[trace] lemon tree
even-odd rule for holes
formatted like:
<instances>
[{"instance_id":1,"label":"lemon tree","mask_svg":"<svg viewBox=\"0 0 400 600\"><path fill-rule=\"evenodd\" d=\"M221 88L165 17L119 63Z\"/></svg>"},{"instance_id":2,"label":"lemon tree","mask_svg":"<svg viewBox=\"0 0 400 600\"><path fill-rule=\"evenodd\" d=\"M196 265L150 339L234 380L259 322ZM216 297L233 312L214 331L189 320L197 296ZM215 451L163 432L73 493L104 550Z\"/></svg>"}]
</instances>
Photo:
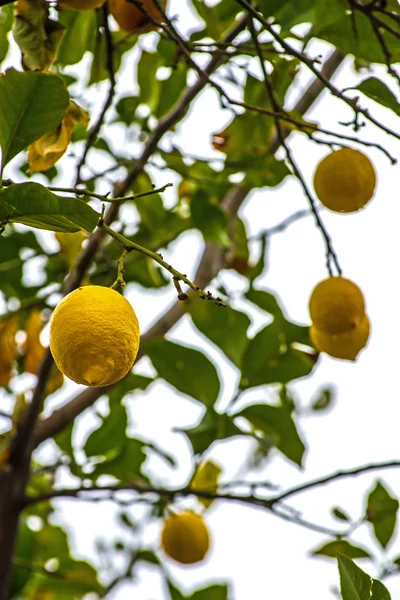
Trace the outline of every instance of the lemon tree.
<instances>
[{"instance_id":1,"label":"lemon tree","mask_svg":"<svg viewBox=\"0 0 400 600\"><path fill-rule=\"evenodd\" d=\"M399 499L379 471L400 466L396 458L359 466L344 471L336 452L348 430L323 442L334 449L338 467L316 479L307 476L310 460L324 450L308 437L307 418L330 419L334 395L321 367L332 366L357 388L372 344L378 343L384 356L389 333L379 328L377 297L364 291L369 252L376 242L364 219L372 213L380 224L383 204L398 187L379 175L383 164L394 165L400 156L398 83L400 9L396 0L380 2L301 0L59 0L0 0L0 600L114 598L124 584L133 598L149 566L167 600L241 600L235 590L238 570L210 582L206 567L233 550L242 569L256 552L273 549L273 574L284 572L279 593L295 584L288 596L320 598L315 577L301 577L288 557L279 565L280 550L293 551L286 530L275 538L261 517L254 529L246 525L252 507L273 523L308 530L321 538L304 561L321 556L332 562L326 593L334 586L343 600L395 598L400 559L396 553ZM330 514L317 519L312 493L316 487L368 472L377 479L360 483L359 516L340 485ZM237 511L225 540L213 533L228 504ZM309 228L298 238L291 225L309 217ZM375 288L392 312L382 277ZM195 567L204 567L204 583L193 584ZM357 448L361 417L352 434L351 446ZM305 396L305 382L315 390L310 402ZM252 534L251 545L242 543L243 530ZM351 238L351 257L341 250ZM74 518L64 517L74 501ZM255 595L249 576L247 597ZM397 422L395 410L385 421ZM355 561L369 561L364 571Z\"/></svg>"}]
</instances>

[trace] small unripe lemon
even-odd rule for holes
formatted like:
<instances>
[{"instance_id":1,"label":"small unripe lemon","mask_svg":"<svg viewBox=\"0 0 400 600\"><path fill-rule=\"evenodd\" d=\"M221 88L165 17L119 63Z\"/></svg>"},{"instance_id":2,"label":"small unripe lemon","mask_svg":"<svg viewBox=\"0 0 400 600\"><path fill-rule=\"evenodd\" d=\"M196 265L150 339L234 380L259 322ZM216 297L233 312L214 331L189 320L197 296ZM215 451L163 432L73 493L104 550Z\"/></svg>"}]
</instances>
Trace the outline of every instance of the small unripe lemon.
<instances>
[{"instance_id":1,"label":"small unripe lemon","mask_svg":"<svg viewBox=\"0 0 400 600\"><path fill-rule=\"evenodd\" d=\"M363 319L365 314L365 304L363 294L356 284L346 278L340 277L331 277L317 284L312 293L309 302L309 310L312 321L316 328L324 332L331 334L338 334L350 331L359 326Z\"/></svg>"},{"instance_id":2,"label":"small unripe lemon","mask_svg":"<svg viewBox=\"0 0 400 600\"><path fill-rule=\"evenodd\" d=\"M94 9L99 7L104 4L105 0L61 0L59 5L63 8L70 9L76 11L84 11Z\"/></svg>"},{"instance_id":3,"label":"small unripe lemon","mask_svg":"<svg viewBox=\"0 0 400 600\"><path fill-rule=\"evenodd\" d=\"M143 13L139 8L127 0L108 0L109 10L121 29L129 33L145 33L157 29L157 26L152 22L150 18ZM162 16L159 10L157 9L152 0L142 0L142 6L155 20L160 21L162 20ZM162 0L161 4L165 10L167 0Z\"/></svg>"},{"instance_id":4,"label":"small unripe lemon","mask_svg":"<svg viewBox=\"0 0 400 600\"><path fill-rule=\"evenodd\" d=\"M210 543L210 538L208 529L201 515L191 511L186 511L179 514L174 514L165 519L161 535L161 545L166 555L178 562L184 564L192 564L202 561L205 557L209 549Z\"/></svg>"},{"instance_id":5,"label":"small unripe lemon","mask_svg":"<svg viewBox=\"0 0 400 600\"><path fill-rule=\"evenodd\" d=\"M131 370L138 351L140 340L139 324L135 313L131 305L121 294L110 288L99 286L83 286L68 294L55 308L50 324L50 348L55 362L62 373L77 383L95 387L100 387L112 384L123 378Z\"/></svg>"},{"instance_id":6,"label":"small unripe lemon","mask_svg":"<svg viewBox=\"0 0 400 600\"><path fill-rule=\"evenodd\" d=\"M318 165L314 177L314 186L316 193L322 204L332 211L346 213L354 212L364 207L372 197L376 186L376 176L374 168L369 158L364 154L352 148L342 148L327 155Z\"/></svg>"},{"instance_id":7,"label":"small unripe lemon","mask_svg":"<svg viewBox=\"0 0 400 600\"><path fill-rule=\"evenodd\" d=\"M336 358L354 361L360 352L367 344L370 333L370 323L366 314L363 320L359 326L351 331L339 334L330 334L320 331L313 324L310 329L310 336L315 346L320 352L324 352L333 357Z\"/></svg>"}]
</instances>

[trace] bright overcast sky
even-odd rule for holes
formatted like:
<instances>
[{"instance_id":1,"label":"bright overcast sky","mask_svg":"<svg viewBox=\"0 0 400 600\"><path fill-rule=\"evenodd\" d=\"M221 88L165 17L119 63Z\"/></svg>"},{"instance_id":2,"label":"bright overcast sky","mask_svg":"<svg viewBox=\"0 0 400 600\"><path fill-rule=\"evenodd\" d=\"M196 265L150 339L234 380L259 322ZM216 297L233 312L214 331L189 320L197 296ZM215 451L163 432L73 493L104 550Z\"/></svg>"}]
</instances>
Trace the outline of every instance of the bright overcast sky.
<instances>
[{"instance_id":1,"label":"bright overcast sky","mask_svg":"<svg viewBox=\"0 0 400 600\"><path fill-rule=\"evenodd\" d=\"M277 454L258 475L259 480L269 480L284 488L342 469L379 461L400 458L399 439L400 398L397 386L399 324L397 320L399 303L398 260L400 245L399 167L392 167L382 152L367 150L379 174L376 196L365 210L353 215L340 215L324 212L323 219L331 235L345 275L355 281L363 290L372 326L371 342L355 364L322 357L313 375L290 387L305 407L319 388L332 383L336 389L336 401L332 410L320 416L301 419L299 426L308 447L304 473L286 462ZM231 600L304 598L318 600L335 598L329 589L340 582L334 561L310 558L307 553L329 539L282 521L262 510L221 502L210 509L206 516L213 536L213 546L206 562L190 569L167 565L168 570L181 588L189 591L208 581L232 581ZM268 273L257 281L257 287L277 291L290 319L308 324L308 297L315 284L326 276L324 250L320 234L310 217L292 225L286 232L272 238ZM190 460L186 442L171 428L193 425L203 413L200 408L161 382L156 382L147 393L139 393L129 401L135 432L155 441L178 458L179 468L174 472L158 460L149 460L150 469L161 484L183 485L190 471ZM366 495L378 475L366 475L350 481L343 481L293 498L290 503L308 519L337 529L341 524L329 517L330 506L339 505L355 519L362 516ZM292 213L308 206L298 181L290 177L278 189L264 189L249 196L241 211L250 235L275 224ZM68 526L74 540L74 550L80 556L90 558L95 536L114 536L117 527L109 504L95 504L67 500L58 502L57 518ZM211 148L210 134L221 129L228 120L228 113L222 113L214 91L207 91L178 131L179 145L189 153L204 157L221 156ZM214 361L223 380L223 392L220 406L226 405L233 393L237 375L219 351L193 330L185 318L169 335L171 339L204 349ZM144 291L132 284L127 294L137 313L143 330L175 299L174 291ZM135 583L119 586L112 599L168 600L169 596L155 571L142 567ZM187 233L167 251L168 261L181 271L193 274L202 248L200 236ZM290 139L294 155L309 185L316 165L330 149L309 142L303 135ZM235 478L245 462L248 442L236 441L220 445L210 456L225 466L224 479ZM347 108L324 92L321 102L306 116L329 129L336 129L338 120L347 121L351 116ZM400 144L368 125L361 133L366 139L379 142L400 159ZM170 0L170 15L180 14L179 29L184 32L195 23L187 8L187 0ZM334 78L339 89L353 85L359 78L348 59ZM369 526L364 526L353 537L355 543L370 546L378 557L382 557L377 543L372 541ZM398 128L394 114L370 102L372 113L394 129ZM382 478L397 498L400 494L399 476L393 470L382 473ZM249 314L254 321L250 333L258 331L266 322L266 317L255 309ZM400 593L400 578L393 577L384 582L395 599ZM158 524L150 527L144 538L156 548L160 528ZM266 400L270 396L263 388L244 395L245 400ZM225 281L237 290L245 290L245 281L228 273ZM132 77L127 69L118 91L132 92ZM169 172L154 172L154 184L172 182ZM77 431L81 437L95 421L89 414ZM400 556L400 545L396 541L388 546L387 557ZM330 47L321 44L311 47L312 54L329 53ZM359 561L360 566L373 576L377 573L369 561ZM149 364L144 359L137 368L137 372L148 372ZM140 44L150 45L154 39L152 35L141 38ZM175 191L167 191L164 198L171 204ZM378 68L376 74L385 79L385 69ZM104 91L103 84L86 97ZM305 87L310 79L306 74L300 84ZM70 384L69 394L80 386Z\"/></svg>"}]
</instances>

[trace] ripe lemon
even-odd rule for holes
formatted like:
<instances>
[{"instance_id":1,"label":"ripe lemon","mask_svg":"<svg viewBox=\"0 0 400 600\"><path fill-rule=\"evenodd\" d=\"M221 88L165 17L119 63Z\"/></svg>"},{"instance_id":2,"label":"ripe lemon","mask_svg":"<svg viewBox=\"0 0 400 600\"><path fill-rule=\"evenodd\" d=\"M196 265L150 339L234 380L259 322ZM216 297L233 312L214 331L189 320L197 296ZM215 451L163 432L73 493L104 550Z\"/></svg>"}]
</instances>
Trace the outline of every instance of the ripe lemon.
<instances>
[{"instance_id":1,"label":"ripe lemon","mask_svg":"<svg viewBox=\"0 0 400 600\"><path fill-rule=\"evenodd\" d=\"M104 4L105 0L61 0L60 5L62 8L69 9L76 11L84 11L94 9L99 7Z\"/></svg>"},{"instance_id":2,"label":"ripe lemon","mask_svg":"<svg viewBox=\"0 0 400 600\"><path fill-rule=\"evenodd\" d=\"M208 529L201 515L191 511L186 511L179 514L173 514L164 521L161 537L161 545L166 555L178 562L184 564L191 564L202 561L205 557L209 549L210 543L210 538Z\"/></svg>"},{"instance_id":3,"label":"ripe lemon","mask_svg":"<svg viewBox=\"0 0 400 600\"><path fill-rule=\"evenodd\" d=\"M365 315L365 304L363 294L356 284L349 280L342 277L331 277L322 281L314 288L309 301L309 310L312 321L316 328L326 333L333 334L338 334L350 331L360 325Z\"/></svg>"},{"instance_id":4,"label":"ripe lemon","mask_svg":"<svg viewBox=\"0 0 400 600\"><path fill-rule=\"evenodd\" d=\"M335 358L350 360L354 361L357 357L359 353L367 344L370 333L370 323L368 317L365 315L363 320L359 326L351 331L335 335L328 334L319 330L313 325L310 327L310 336L315 346L320 352L324 352Z\"/></svg>"},{"instance_id":5,"label":"ripe lemon","mask_svg":"<svg viewBox=\"0 0 400 600\"><path fill-rule=\"evenodd\" d=\"M374 168L369 158L357 150L350 148L342 148L325 157L318 165L314 177L314 186L316 193L322 204L331 210L337 212L348 213L356 211L364 207L373 195L376 183L376 176Z\"/></svg>"},{"instance_id":6,"label":"ripe lemon","mask_svg":"<svg viewBox=\"0 0 400 600\"><path fill-rule=\"evenodd\" d=\"M122 30L131 33L145 33L157 29L157 26L137 7L127 0L108 0L110 14L112 15ZM152 0L142 0L143 7L155 20L160 21L162 20L162 15L157 9ZM167 0L162 0L161 4L165 10Z\"/></svg>"},{"instance_id":7,"label":"ripe lemon","mask_svg":"<svg viewBox=\"0 0 400 600\"><path fill-rule=\"evenodd\" d=\"M100 286L83 286L67 295L55 308L50 324L50 348L55 361L61 372L75 382L94 387L102 387L116 382L123 378L132 367L138 351L140 339L139 324L135 313L129 302L121 295L113 289Z\"/></svg>"}]
</instances>

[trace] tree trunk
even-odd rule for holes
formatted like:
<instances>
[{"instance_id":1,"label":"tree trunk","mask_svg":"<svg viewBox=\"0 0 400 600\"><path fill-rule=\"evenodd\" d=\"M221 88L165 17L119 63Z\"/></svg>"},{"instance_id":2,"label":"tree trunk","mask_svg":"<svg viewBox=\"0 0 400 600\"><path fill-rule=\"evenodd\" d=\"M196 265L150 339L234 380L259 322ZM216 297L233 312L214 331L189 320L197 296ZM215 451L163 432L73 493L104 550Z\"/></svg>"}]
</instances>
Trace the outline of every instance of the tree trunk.
<instances>
[{"instance_id":1,"label":"tree trunk","mask_svg":"<svg viewBox=\"0 0 400 600\"><path fill-rule=\"evenodd\" d=\"M10 577L12 566L12 562L18 530L19 518L23 506L21 502L28 478L28 470L26 469L13 471L11 468L9 471L4 470L0 472L0 600L9 600L9 594Z\"/></svg>"}]
</instances>

